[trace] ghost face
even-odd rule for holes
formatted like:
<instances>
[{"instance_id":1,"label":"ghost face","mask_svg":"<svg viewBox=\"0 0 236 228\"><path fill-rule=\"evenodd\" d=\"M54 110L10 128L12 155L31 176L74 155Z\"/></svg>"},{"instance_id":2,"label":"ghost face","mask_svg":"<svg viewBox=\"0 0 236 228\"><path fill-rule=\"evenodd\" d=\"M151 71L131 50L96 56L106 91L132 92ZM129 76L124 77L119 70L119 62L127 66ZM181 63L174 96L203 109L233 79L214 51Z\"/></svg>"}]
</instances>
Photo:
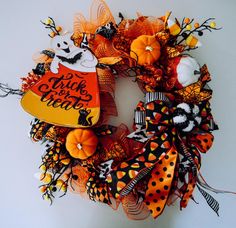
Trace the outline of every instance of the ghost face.
<instances>
[{"instance_id":1,"label":"ghost face","mask_svg":"<svg viewBox=\"0 0 236 228\"><path fill-rule=\"evenodd\" d=\"M59 63L73 70L84 72L95 72L96 70L96 66L98 62L96 58L91 52L88 48L88 43L85 35L81 43L80 47L75 46L73 41L71 39L72 34L71 33L67 33L67 34L55 36L52 41L51 45L52 47L55 51L55 56L53 60L50 68L53 73L58 73L59 65Z\"/></svg>"},{"instance_id":2,"label":"ghost face","mask_svg":"<svg viewBox=\"0 0 236 228\"><path fill-rule=\"evenodd\" d=\"M66 33L68 34L57 36L56 36L53 38L51 46L55 50L56 54L56 55L65 56L63 57L70 56L73 52L77 51L78 53L78 47L75 46L73 41L71 39L72 34L70 33ZM81 49L80 51L82 51Z\"/></svg>"}]
</instances>

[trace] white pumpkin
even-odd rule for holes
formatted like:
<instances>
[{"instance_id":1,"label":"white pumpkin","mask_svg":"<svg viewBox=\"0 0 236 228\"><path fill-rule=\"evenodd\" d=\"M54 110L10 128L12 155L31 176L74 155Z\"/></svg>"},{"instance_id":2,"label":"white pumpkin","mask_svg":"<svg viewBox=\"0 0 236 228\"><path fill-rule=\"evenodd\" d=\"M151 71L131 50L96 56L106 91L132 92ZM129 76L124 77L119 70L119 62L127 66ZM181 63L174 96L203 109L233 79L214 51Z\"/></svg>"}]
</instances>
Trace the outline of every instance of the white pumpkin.
<instances>
[{"instance_id":1,"label":"white pumpkin","mask_svg":"<svg viewBox=\"0 0 236 228\"><path fill-rule=\"evenodd\" d=\"M189 56L179 56L169 60L169 67L173 68L172 69L172 75L169 75L173 78L176 78L175 88L180 89L196 82L197 82L200 76L200 67L196 60L193 58Z\"/></svg>"},{"instance_id":2,"label":"white pumpkin","mask_svg":"<svg viewBox=\"0 0 236 228\"><path fill-rule=\"evenodd\" d=\"M182 56L176 70L177 74L177 79L180 84L184 87L185 87L198 81L198 80L200 76L200 67L196 60L194 58L187 56Z\"/></svg>"}]
</instances>

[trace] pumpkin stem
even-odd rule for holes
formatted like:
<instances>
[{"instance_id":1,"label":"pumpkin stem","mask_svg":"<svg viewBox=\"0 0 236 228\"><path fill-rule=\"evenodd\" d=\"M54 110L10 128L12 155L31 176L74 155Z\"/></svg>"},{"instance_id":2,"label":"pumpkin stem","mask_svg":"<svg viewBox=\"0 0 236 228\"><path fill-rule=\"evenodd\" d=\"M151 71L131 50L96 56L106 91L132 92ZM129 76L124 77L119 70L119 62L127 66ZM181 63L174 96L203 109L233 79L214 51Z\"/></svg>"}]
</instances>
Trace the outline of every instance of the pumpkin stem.
<instances>
[{"instance_id":1,"label":"pumpkin stem","mask_svg":"<svg viewBox=\"0 0 236 228\"><path fill-rule=\"evenodd\" d=\"M82 149L82 145L79 143L78 142L77 147L80 151Z\"/></svg>"},{"instance_id":2,"label":"pumpkin stem","mask_svg":"<svg viewBox=\"0 0 236 228\"><path fill-rule=\"evenodd\" d=\"M149 51L153 51L153 47L149 46L146 46L145 50Z\"/></svg>"}]
</instances>

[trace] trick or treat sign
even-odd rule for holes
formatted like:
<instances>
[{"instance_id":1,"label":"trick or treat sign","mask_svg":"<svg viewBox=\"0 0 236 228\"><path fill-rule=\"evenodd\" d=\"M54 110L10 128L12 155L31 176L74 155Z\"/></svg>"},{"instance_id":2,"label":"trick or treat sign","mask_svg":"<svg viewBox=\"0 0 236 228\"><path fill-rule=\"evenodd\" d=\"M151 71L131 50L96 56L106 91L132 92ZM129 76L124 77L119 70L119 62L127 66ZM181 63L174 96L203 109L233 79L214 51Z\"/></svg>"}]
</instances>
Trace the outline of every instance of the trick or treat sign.
<instances>
[{"instance_id":1,"label":"trick or treat sign","mask_svg":"<svg viewBox=\"0 0 236 228\"><path fill-rule=\"evenodd\" d=\"M21 101L22 106L27 112L41 120L52 124L69 127L89 127L97 123L100 113L100 103L98 83L96 71L97 59L88 48L88 43L85 35L82 41L80 47L75 46L73 41L71 39L71 34L69 34L55 36L52 40L52 46L55 51L55 55L50 67L50 71L46 72L38 82L30 88L23 97Z\"/></svg>"}]
</instances>

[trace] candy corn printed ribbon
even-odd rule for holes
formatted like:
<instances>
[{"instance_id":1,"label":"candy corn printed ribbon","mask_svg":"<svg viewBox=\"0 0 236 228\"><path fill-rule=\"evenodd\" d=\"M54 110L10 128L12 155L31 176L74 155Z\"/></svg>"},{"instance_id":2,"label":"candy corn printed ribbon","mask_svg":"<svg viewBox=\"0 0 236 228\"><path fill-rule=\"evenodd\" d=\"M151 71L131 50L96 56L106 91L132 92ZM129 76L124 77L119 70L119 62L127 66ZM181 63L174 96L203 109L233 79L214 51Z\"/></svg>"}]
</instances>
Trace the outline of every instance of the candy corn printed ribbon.
<instances>
[{"instance_id":1,"label":"candy corn printed ribbon","mask_svg":"<svg viewBox=\"0 0 236 228\"><path fill-rule=\"evenodd\" d=\"M140 108L140 102L138 107L139 112L145 112L141 115L145 115L145 126L146 134L150 137L144 145L143 151L131 159L121 163L107 176L107 181L112 195L116 198L121 198L131 192L139 181L145 176L149 176L148 187L146 191L144 200L154 218L161 214L165 206L172 187L172 182L175 175L175 169L180 155L186 158L192 167L189 172L189 183L184 183L180 190L182 197L182 206L185 207L195 186L196 180L196 173L200 166L200 156L199 151L205 153L210 147L213 141L213 137L210 131L213 121L208 103L202 103L197 107L190 105L194 109L198 111L191 117L191 113L187 113L186 120L191 125L192 121L195 125L188 134L183 133L182 125L174 122L174 116L183 115L179 107L172 105L168 98L162 93L146 93L146 103L143 105L145 109ZM186 103L183 107L188 107ZM202 121L197 122L198 118ZM188 126L186 129L192 128Z\"/></svg>"}]
</instances>

